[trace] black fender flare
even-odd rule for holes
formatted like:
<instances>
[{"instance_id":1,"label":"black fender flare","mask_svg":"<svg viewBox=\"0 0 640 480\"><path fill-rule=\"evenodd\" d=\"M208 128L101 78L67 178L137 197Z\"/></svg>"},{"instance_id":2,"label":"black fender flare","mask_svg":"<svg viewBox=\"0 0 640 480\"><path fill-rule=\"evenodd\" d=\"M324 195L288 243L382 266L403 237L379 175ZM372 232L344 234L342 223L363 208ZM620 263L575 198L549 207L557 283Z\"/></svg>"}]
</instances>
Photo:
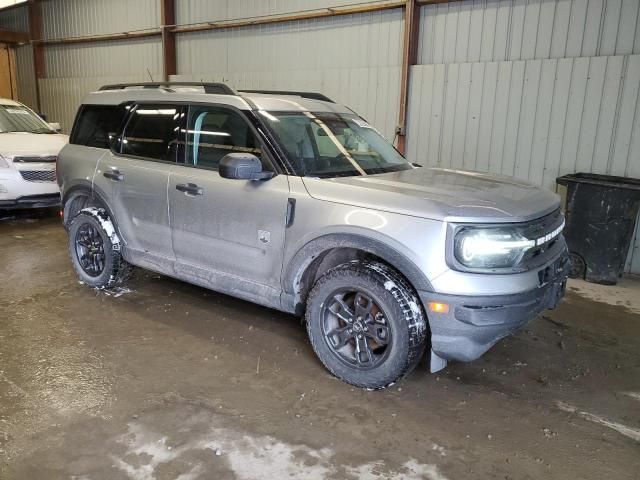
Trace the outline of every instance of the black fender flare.
<instances>
[{"instance_id":1,"label":"black fender flare","mask_svg":"<svg viewBox=\"0 0 640 480\"><path fill-rule=\"evenodd\" d=\"M283 289L286 294L293 295L298 295L298 286L304 273L309 265L318 257L331 250L338 248L353 248L376 256L400 272L417 291L433 291L431 284L423 272L408 258L392 247L379 240L373 239L367 236L350 233L325 234L310 241L299 249L291 259L284 270L282 279Z\"/></svg>"}]
</instances>

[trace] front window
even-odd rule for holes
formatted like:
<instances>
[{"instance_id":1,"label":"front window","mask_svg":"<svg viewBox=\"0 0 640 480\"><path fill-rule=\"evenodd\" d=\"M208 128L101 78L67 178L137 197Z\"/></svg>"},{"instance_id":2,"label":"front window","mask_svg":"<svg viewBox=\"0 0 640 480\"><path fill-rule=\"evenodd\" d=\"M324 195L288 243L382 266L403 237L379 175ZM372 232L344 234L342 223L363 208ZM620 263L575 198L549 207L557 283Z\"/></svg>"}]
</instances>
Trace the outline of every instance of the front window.
<instances>
[{"instance_id":1,"label":"front window","mask_svg":"<svg viewBox=\"0 0 640 480\"><path fill-rule=\"evenodd\" d=\"M51 134L56 133L47 123L26 107L21 105L14 105L0 104L0 133L24 132L31 133L36 133Z\"/></svg>"},{"instance_id":2,"label":"front window","mask_svg":"<svg viewBox=\"0 0 640 480\"><path fill-rule=\"evenodd\" d=\"M332 177L377 174L410 169L412 165L399 153L371 126L357 116L352 114L297 112L270 112L260 111L261 117L275 135L286 154L296 174L302 176L327 178Z\"/></svg>"}]
</instances>

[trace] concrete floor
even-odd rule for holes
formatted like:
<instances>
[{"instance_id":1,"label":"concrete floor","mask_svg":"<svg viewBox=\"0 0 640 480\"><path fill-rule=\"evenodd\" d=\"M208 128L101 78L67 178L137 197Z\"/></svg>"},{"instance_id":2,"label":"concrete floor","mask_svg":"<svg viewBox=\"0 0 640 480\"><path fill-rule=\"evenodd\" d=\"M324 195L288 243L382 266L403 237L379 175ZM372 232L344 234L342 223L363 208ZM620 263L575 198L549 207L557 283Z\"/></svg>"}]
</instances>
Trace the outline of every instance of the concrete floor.
<instances>
[{"instance_id":1,"label":"concrete floor","mask_svg":"<svg viewBox=\"0 0 640 480\"><path fill-rule=\"evenodd\" d=\"M369 392L352 388L330 377L315 358L297 318L140 270L128 288L109 294L79 285L67 258L66 235L56 217L22 218L0 221L0 479L250 479L254 478L491 479L639 479L640 467L640 282L628 280L618 301L604 287L583 293L584 285L572 284L563 306L533 321L523 332L502 341L481 359L471 364L454 364L438 375L429 375L422 364L410 377L387 391ZM609 301L613 305L589 299L587 295Z\"/></svg>"}]
</instances>

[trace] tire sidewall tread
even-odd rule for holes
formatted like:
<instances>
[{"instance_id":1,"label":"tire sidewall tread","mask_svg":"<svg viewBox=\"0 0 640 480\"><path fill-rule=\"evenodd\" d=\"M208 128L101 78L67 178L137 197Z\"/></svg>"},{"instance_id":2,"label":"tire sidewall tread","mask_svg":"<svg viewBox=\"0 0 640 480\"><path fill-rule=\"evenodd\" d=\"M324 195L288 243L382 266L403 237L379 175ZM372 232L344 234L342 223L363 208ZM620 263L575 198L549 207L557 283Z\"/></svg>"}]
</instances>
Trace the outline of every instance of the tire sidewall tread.
<instances>
[{"instance_id":1,"label":"tire sidewall tread","mask_svg":"<svg viewBox=\"0 0 640 480\"><path fill-rule=\"evenodd\" d=\"M318 279L307 298L306 321L309 338L315 353L326 368L335 376L354 386L370 389L381 389L392 385L413 370L424 353L427 336L427 322L421 303L415 292L398 272L382 262L354 260L331 269ZM379 366L371 370L358 370L344 364L329 348L322 334L321 315L323 305L331 291L343 286L354 286L373 294L386 312L395 318L386 320L392 324L392 339L388 358Z\"/></svg>"}]
</instances>

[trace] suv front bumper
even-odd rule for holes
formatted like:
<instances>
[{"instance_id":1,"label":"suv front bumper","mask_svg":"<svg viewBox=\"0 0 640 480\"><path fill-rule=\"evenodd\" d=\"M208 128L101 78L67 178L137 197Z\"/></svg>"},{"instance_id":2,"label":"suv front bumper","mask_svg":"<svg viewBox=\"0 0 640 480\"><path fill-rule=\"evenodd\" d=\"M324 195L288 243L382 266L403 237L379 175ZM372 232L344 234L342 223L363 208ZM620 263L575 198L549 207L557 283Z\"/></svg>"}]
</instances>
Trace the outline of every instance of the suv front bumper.
<instances>
[{"instance_id":1,"label":"suv front bumper","mask_svg":"<svg viewBox=\"0 0 640 480\"><path fill-rule=\"evenodd\" d=\"M444 295L428 292L418 292L426 308L429 302L445 303L450 307L447 313L428 312L428 316L431 332L432 352L443 360L473 361L479 357L501 339L522 327L544 310L555 308L564 295L569 267L569 259L566 249L559 258L539 272L540 284L539 288L516 294L493 296L470 296Z\"/></svg>"}]
</instances>

